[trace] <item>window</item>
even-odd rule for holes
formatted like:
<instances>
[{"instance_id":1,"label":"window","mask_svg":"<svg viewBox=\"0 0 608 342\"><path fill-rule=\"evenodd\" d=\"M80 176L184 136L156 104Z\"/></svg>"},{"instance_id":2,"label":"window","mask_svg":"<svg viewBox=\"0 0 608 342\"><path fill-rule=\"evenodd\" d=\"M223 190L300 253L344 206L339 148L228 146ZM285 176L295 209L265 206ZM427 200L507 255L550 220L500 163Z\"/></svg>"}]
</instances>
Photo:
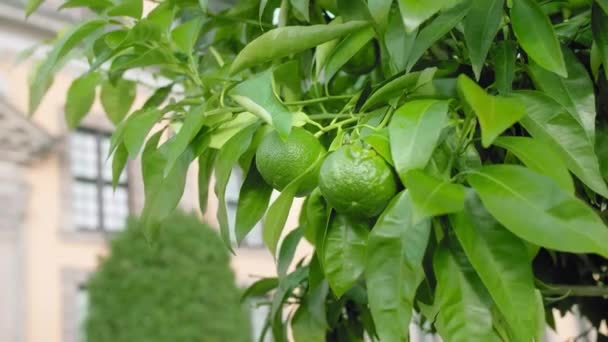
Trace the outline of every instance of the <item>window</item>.
<instances>
[{"instance_id":1,"label":"window","mask_svg":"<svg viewBox=\"0 0 608 342\"><path fill-rule=\"evenodd\" d=\"M85 325L86 317L88 309L88 304L89 300L86 285L79 285L76 294L75 302L76 308L75 307L76 313L75 317L76 325L76 341L78 342L85 341Z\"/></svg>"},{"instance_id":2,"label":"window","mask_svg":"<svg viewBox=\"0 0 608 342\"><path fill-rule=\"evenodd\" d=\"M231 173L231 177L228 183L226 191L226 204L230 226L234 227L236 220L236 215L238 204L238 200L240 189L244 179L242 172L240 168L234 168ZM242 244L248 247L263 247L262 224L260 220L254 227L245 238Z\"/></svg>"},{"instance_id":3,"label":"window","mask_svg":"<svg viewBox=\"0 0 608 342\"><path fill-rule=\"evenodd\" d=\"M71 135L69 143L71 173L72 177L72 217L75 227L80 230L101 231L116 231L122 229L129 213L127 176L125 171L121 176L116 191L112 187L112 175L111 160L107 160L110 144L110 138L108 134L92 130L79 129Z\"/></svg>"},{"instance_id":4,"label":"window","mask_svg":"<svg viewBox=\"0 0 608 342\"><path fill-rule=\"evenodd\" d=\"M259 341L263 333L265 333L263 342L268 342L272 341L272 334L268 328L266 332L264 332L266 326L268 317L270 310L269 304L261 304L269 299L263 297L259 297L250 301L249 306L250 318L252 334L252 341Z\"/></svg>"}]
</instances>

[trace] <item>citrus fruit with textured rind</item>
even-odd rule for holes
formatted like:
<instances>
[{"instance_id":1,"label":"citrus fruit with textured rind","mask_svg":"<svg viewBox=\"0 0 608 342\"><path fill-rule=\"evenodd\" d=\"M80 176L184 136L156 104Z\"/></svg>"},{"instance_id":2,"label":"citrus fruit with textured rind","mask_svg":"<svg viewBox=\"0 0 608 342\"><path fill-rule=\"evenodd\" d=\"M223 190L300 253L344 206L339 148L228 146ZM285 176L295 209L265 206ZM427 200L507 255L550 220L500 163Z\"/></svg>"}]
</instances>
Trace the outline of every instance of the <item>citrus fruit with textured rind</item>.
<instances>
[{"instance_id":1,"label":"citrus fruit with textured rind","mask_svg":"<svg viewBox=\"0 0 608 342\"><path fill-rule=\"evenodd\" d=\"M262 177L269 185L278 190L282 190L291 182L311 167L325 153L325 149L315 136L303 128L293 128L286 140L283 140L276 131L269 133L262 141L258 147L256 153L256 166ZM297 196L303 196L308 194L317 186L318 170L316 170L305 177L297 192Z\"/></svg>"},{"instance_id":2,"label":"citrus fruit with textured rind","mask_svg":"<svg viewBox=\"0 0 608 342\"><path fill-rule=\"evenodd\" d=\"M371 149L367 149L357 145L348 145L340 148L330 154L322 164L319 175L319 188L330 206L340 213L356 217L368 218L378 216L397 192L397 182L395 174L392 169L381 156Z\"/></svg>"}]
</instances>

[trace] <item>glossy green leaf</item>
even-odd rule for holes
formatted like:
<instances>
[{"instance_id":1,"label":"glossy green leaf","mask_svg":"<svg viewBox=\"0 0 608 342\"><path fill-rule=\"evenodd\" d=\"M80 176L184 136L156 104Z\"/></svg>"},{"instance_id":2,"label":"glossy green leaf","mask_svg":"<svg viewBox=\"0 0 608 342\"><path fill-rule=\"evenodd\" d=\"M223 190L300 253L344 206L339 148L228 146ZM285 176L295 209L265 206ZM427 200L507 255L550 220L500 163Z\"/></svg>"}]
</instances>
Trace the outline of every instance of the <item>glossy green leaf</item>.
<instances>
[{"instance_id":1,"label":"glossy green leaf","mask_svg":"<svg viewBox=\"0 0 608 342\"><path fill-rule=\"evenodd\" d=\"M595 149L600 165L600 170L602 175L605 180L608 180L608 131L606 128L598 129L596 136L596 142Z\"/></svg>"},{"instance_id":2,"label":"glossy green leaf","mask_svg":"<svg viewBox=\"0 0 608 342\"><path fill-rule=\"evenodd\" d=\"M326 276L332 290L337 297L340 297L356 283L359 278L363 273L366 260L366 255L367 238L369 230L369 226L364 222L352 219L344 215L336 214L330 221L328 230L324 240L323 257L323 264Z\"/></svg>"},{"instance_id":3,"label":"glossy green leaf","mask_svg":"<svg viewBox=\"0 0 608 342\"><path fill-rule=\"evenodd\" d=\"M386 128L379 131L374 132L371 134L364 137L363 140L367 143L390 165L394 165L391 155L389 135L388 136L388 131Z\"/></svg>"},{"instance_id":4,"label":"glossy green leaf","mask_svg":"<svg viewBox=\"0 0 608 342\"><path fill-rule=\"evenodd\" d=\"M470 10L463 22L464 36L472 66L474 72L477 80L479 80L482 68L492 43L501 23L501 17L503 12L504 0L473 0Z\"/></svg>"},{"instance_id":5,"label":"glossy green leaf","mask_svg":"<svg viewBox=\"0 0 608 342\"><path fill-rule=\"evenodd\" d=\"M574 194L574 185L571 177L565 164L558 153L550 146L536 139L527 137L508 137L500 137L495 140L494 145L504 148L511 152L529 168L540 173L550 177L564 190L570 194Z\"/></svg>"},{"instance_id":6,"label":"glossy green leaf","mask_svg":"<svg viewBox=\"0 0 608 342\"><path fill-rule=\"evenodd\" d=\"M595 0L596 3L602 8L604 12L608 13L608 0Z\"/></svg>"},{"instance_id":7,"label":"glossy green leaf","mask_svg":"<svg viewBox=\"0 0 608 342\"><path fill-rule=\"evenodd\" d=\"M227 186L232 170L236 165L239 158L247 149L250 144L254 134L258 127L255 123L244 127L240 130L226 142L218 153L216 158L215 169L215 182L214 191L218 199L217 219L220 226L220 234L227 247L232 251L232 236L228 218L225 196Z\"/></svg>"},{"instance_id":8,"label":"glossy green leaf","mask_svg":"<svg viewBox=\"0 0 608 342\"><path fill-rule=\"evenodd\" d=\"M278 243L294 199L300 185L310 173L315 172L315 171L323 160L324 156L320 155L318 160L299 176L293 180L283 189L278 197L272 204L268 210L263 223L263 238L266 245L273 255L275 254Z\"/></svg>"},{"instance_id":9,"label":"glossy green leaf","mask_svg":"<svg viewBox=\"0 0 608 342\"><path fill-rule=\"evenodd\" d=\"M328 220L328 213L327 204L325 200L322 196L320 191L317 187L309 196L306 202L305 214L306 216L306 224L303 231L304 236L313 246L320 239L317 237L325 232Z\"/></svg>"},{"instance_id":10,"label":"glossy green leaf","mask_svg":"<svg viewBox=\"0 0 608 342\"><path fill-rule=\"evenodd\" d=\"M157 107L164 103L165 101L171 93L174 84L170 84L170 85L159 88L156 89L153 94L149 96L142 107L144 108L153 107Z\"/></svg>"},{"instance_id":11,"label":"glossy green leaf","mask_svg":"<svg viewBox=\"0 0 608 342\"><path fill-rule=\"evenodd\" d=\"M367 1L369 11L377 26L381 28L381 32L385 28L388 21L389 14L393 0L369 0Z\"/></svg>"},{"instance_id":12,"label":"glossy green leaf","mask_svg":"<svg viewBox=\"0 0 608 342\"><path fill-rule=\"evenodd\" d=\"M114 84L108 81L102 83L100 98L101 103L107 116L115 125L122 121L129 111L136 97L136 83L132 81L121 78Z\"/></svg>"},{"instance_id":13,"label":"glossy green leaf","mask_svg":"<svg viewBox=\"0 0 608 342\"><path fill-rule=\"evenodd\" d=\"M268 206L273 189L263 179L256 167L251 167L240 190L238 200L235 225L237 243L241 243L248 233L254 228L256 224L262 220Z\"/></svg>"},{"instance_id":14,"label":"glossy green leaf","mask_svg":"<svg viewBox=\"0 0 608 342\"><path fill-rule=\"evenodd\" d=\"M114 190L115 190L119 182L120 177L122 174L127 164L128 158L128 153L125 146L121 143L113 153L112 166L112 185Z\"/></svg>"},{"instance_id":15,"label":"glossy green leaf","mask_svg":"<svg viewBox=\"0 0 608 342\"><path fill-rule=\"evenodd\" d=\"M310 0L290 0L290 4L292 9L295 13L297 17L302 19L307 22L311 21L310 20L310 9L309 11L310 4Z\"/></svg>"},{"instance_id":16,"label":"glossy green leaf","mask_svg":"<svg viewBox=\"0 0 608 342\"><path fill-rule=\"evenodd\" d=\"M43 0L27 0L27 1L25 4L25 9L26 17L28 17L39 8L39 6L45 1Z\"/></svg>"},{"instance_id":17,"label":"glossy green leaf","mask_svg":"<svg viewBox=\"0 0 608 342\"><path fill-rule=\"evenodd\" d=\"M513 29L519 43L532 60L542 67L563 77L567 77L567 71L563 56L562 51L549 18L544 14L539 4L534 0L519 0L514 2L511 8L510 17Z\"/></svg>"},{"instance_id":18,"label":"glossy green leaf","mask_svg":"<svg viewBox=\"0 0 608 342\"><path fill-rule=\"evenodd\" d=\"M218 151L214 149L206 149L198 158L198 173L197 177L198 193L199 207L202 213L206 213L208 200L209 186L210 179L212 174L216 156Z\"/></svg>"},{"instance_id":19,"label":"glossy green leaf","mask_svg":"<svg viewBox=\"0 0 608 342\"><path fill-rule=\"evenodd\" d=\"M398 0L399 7L404 25L407 32L411 32L418 28L420 25L436 13L442 8L447 1L445 0L430 1L416 0Z\"/></svg>"},{"instance_id":20,"label":"glossy green leaf","mask_svg":"<svg viewBox=\"0 0 608 342\"><path fill-rule=\"evenodd\" d=\"M179 50L187 54L190 54L196 42L199 37L202 25L202 18L195 18L179 25L171 32L171 36L172 40Z\"/></svg>"},{"instance_id":21,"label":"glossy green leaf","mask_svg":"<svg viewBox=\"0 0 608 342\"><path fill-rule=\"evenodd\" d=\"M297 248L301 240L302 236L302 228L296 228L289 233L283 240L279 249L277 261L277 273L279 277L283 277L286 275L290 265L291 265Z\"/></svg>"},{"instance_id":22,"label":"glossy green leaf","mask_svg":"<svg viewBox=\"0 0 608 342\"><path fill-rule=\"evenodd\" d=\"M417 62L432 45L446 34L459 23L460 23L467 14L471 8L471 0L459 0L455 6L443 11L429 24L420 30L408 59L408 62L406 70L411 70ZM430 2L424 1L425 4Z\"/></svg>"},{"instance_id":23,"label":"glossy green leaf","mask_svg":"<svg viewBox=\"0 0 608 342\"><path fill-rule=\"evenodd\" d=\"M341 40L336 38L336 39L331 40L317 46L314 57L315 59L315 65L316 77L318 78L322 71L327 61L333 52L334 49ZM344 23L341 17L337 17L327 25L332 26Z\"/></svg>"},{"instance_id":24,"label":"glossy green leaf","mask_svg":"<svg viewBox=\"0 0 608 342\"><path fill-rule=\"evenodd\" d=\"M504 131L520 120L526 113L526 109L520 100L514 97L492 96L486 93L480 86L463 74L458 77L458 88L460 95L475 113L481 126L482 142L483 147L489 147L495 139Z\"/></svg>"},{"instance_id":25,"label":"glossy green leaf","mask_svg":"<svg viewBox=\"0 0 608 342\"><path fill-rule=\"evenodd\" d=\"M252 284L245 290L241 296L241 302L243 302L249 298L257 298L261 297L265 295L269 292L277 287L279 282L278 278L274 277L268 278L263 278L256 281Z\"/></svg>"},{"instance_id":26,"label":"glossy green leaf","mask_svg":"<svg viewBox=\"0 0 608 342\"><path fill-rule=\"evenodd\" d=\"M235 59L230 70L230 74L235 74L240 71L250 67L309 49L326 42L344 36L368 25L368 23L361 21L352 21L346 23L335 25L290 26L277 28L269 31L261 35L242 49Z\"/></svg>"},{"instance_id":27,"label":"glossy green leaf","mask_svg":"<svg viewBox=\"0 0 608 342\"><path fill-rule=\"evenodd\" d=\"M124 143L131 159L135 158L139 152L146 138L153 127L162 116L162 112L157 109L150 108L141 110L131 115L127 121L124 134Z\"/></svg>"},{"instance_id":28,"label":"glossy green leaf","mask_svg":"<svg viewBox=\"0 0 608 342\"><path fill-rule=\"evenodd\" d=\"M166 176L173 166L175 162L200 131L206 119L204 106L200 106L194 108L188 112L180 129L167 147L167 163L165 167L164 174Z\"/></svg>"},{"instance_id":29,"label":"glossy green leaf","mask_svg":"<svg viewBox=\"0 0 608 342\"><path fill-rule=\"evenodd\" d=\"M365 0L332 0L337 3L338 11L345 21L366 21L371 22L372 18Z\"/></svg>"},{"instance_id":30,"label":"glossy green leaf","mask_svg":"<svg viewBox=\"0 0 608 342\"><path fill-rule=\"evenodd\" d=\"M58 40L54 43L53 47L41 64L35 69L29 84L29 107L28 111L31 115L36 111L43 97L53 81L53 76L59 67L61 67L66 56L71 51L87 37L102 28L108 22L104 19L95 19L81 23L62 34Z\"/></svg>"},{"instance_id":31,"label":"glossy green leaf","mask_svg":"<svg viewBox=\"0 0 608 342\"><path fill-rule=\"evenodd\" d=\"M519 341L532 341L539 326L544 326L544 321L537 321L537 306L529 305L535 301L535 293L534 278L525 243L519 238L503 227L488 213L474 191L467 191L465 210L450 217L450 222L470 262L490 294L499 309L513 330L515 339Z\"/></svg>"},{"instance_id":32,"label":"glossy green leaf","mask_svg":"<svg viewBox=\"0 0 608 342\"><path fill-rule=\"evenodd\" d=\"M545 142L556 149L570 170L586 185L594 191L608 198L608 189L600 173L598 160L594 152L594 145L580 124L572 114L547 95L539 92L529 91L521 91L516 94L525 105L527 114L521 121L525 129L535 138Z\"/></svg>"},{"instance_id":33,"label":"glossy green leaf","mask_svg":"<svg viewBox=\"0 0 608 342\"><path fill-rule=\"evenodd\" d=\"M293 336L295 342L326 342L326 328L317 320L315 316L311 314L308 305L305 303L298 307L291 321L292 325L291 325Z\"/></svg>"},{"instance_id":34,"label":"glossy green leaf","mask_svg":"<svg viewBox=\"0 0 608 342\"><path fill-rule=\"evenodd\" d=\"M351 34L343 40L334 48L332 53L326 63L322 74L324 79L328 82L357 52L371 41L375 34L373 27L365 27Z\"/></svg>"},{"instance_id":35,"label":"glossy green leaf","mask_svg":"<svg viewBox=\"0 0 608 342\"><path fill-rule=\"evenodd\" d=\"M209 146L213 148L220 149L228 140L245 127L249 126L251 124L259 121L258 117L248 112L244 112L240 113L233 119L220 125L213 130L211 134ZM228 112L228 117L232 116ZM211 121L211 118L207 119Z\"/></svg>"},{"instance_id":36,"label":"glossy green leaf","mask_svg":"<svg viewBox=\"0 0 608 342\"><path fill-rule=\"evenodd\" d=\"M107 14L110 16L126 16L131 17L137 19L141 18L143 10L143 0L119 0L116 5L108 10Z\"/></svg>"},{"instance_id":37,"label":"glossy green leaf","mask_svg":"<svg viewBox=\"0 0 608 342\"><path fill-rule=\"evenodd\" d=\"M413 204L413 222L416 223L425 218L457 212L462 210L464 206L465 190L465 186L436 178L421 170L411 170L406 173L404 179L404 185L409 191Z\"/></svg>"},{"instance_id":38,"label":"glossy green leaf","mask_svg":"<svg viewBox=\"0 0 608 342\"><path fill-rule=\"evenodd\" d=\"M88 114L95 100L96 89L101 77L99 73L94 72L92 73L86 73L73 81L68 90L65 108L65 116L68 127L72 129L77 127L82 119Z\"/></svg>"},{"instance_id":39,"label":"glossy green leaf","mask_svg":"<svg viewBox=\"0 0 608 342\"><path fill-rule=\"evenodd\" d=\"M589 136L590 140L594 141L595 131L596 106L595 100L594 86L586 68L578 59L570 49L564 48L563 53L567 68L568 77L566 78L550 72L531 61L528 69L531 77L537 89L541 90L567 109L581 124Z\"/></svg>"},{"instance_id":40,"label":"glossy green leaf","mask_svg":"<svg viewBox=\"0 0 608 342\"><path fill-rule=\"evenodd\" d=\"M167 177L163 177L163 172L166 161L166 159L163 147L157 148L162 132L160 130L149 139L142 154L142 170L144 186L145 200L145 204L142 213L142 226L148 239L153 241L157 238L161 222L174 211L183 195L188 168L194 156L191 150L185 152L180 157Z\"/></svg>"},{"instance_id":41,"label":"glossy green leaf","mask_svg":"<svg viewBox=\"0 0 608 342\"><path fill-rule=\"evenodd\" d=\"M486 208L498 221L515 234L524 239L537 245L561 251L577 253L596 253L608 257L608 229L594 211L579 199L563 190L552 179L524 167L511 165L490 165L473 172L466 178L477 192Z\"/></svg>"},{"instance_id":42,"label":"glossy green leaf","mask_svg":"<svg viewBox=\"0 0 608 342\"><path fill-rule=\"evenodd\" d=\"M452 251L445 247L440 247L434 254L433 267L437 281L437 287L435 291L435 300L440 308L437 319L436 326L439 333L444 341L482 341L497 342L502 341L493 330L492 317L492 308L493 304L488 293L461 251Z\"/></svg>"},{"instance_id":43,"label":"glossy green leaf","mask_svg":"<svg viewBox=\"0 0 608 342\"><path fill-rule=\"evenodd\" d=\"M281 309L288 294L296 287L305 280L308 275L308 267L300 267L286 276L279 279L279 285L275 293L274 293L270 316L272 319L277 318L282 319L282 317L276 315L281 312L280 308Z\"/></svg>"},{"instance_id":44,"label":"glossy green leaf","mask_svg":"<svg viewBox=\"0 0 608 342\"><path fill-rule=\"evenodd\" d=\"M594 41L596 46L602 63L604 68L605 76L608 80L608 12L604 7L604 10L601 9L597 2L594 2L592 9L592 14L591 25L593 36Z\"/></svg>"},{"instance_id":45,"label":"glossy green leaf","mask_svg":"<svg viewBox=\"0 0 608 342\"><path fill-rule=\"evenodd\" d=\"M509 94L511 92L513 81L515 77L515 66L517 51L517 46L514 41L500 41L496 46L493 52L493 56L495 77L495 87L501 95Z\"/></svg>"},{"instance_id":46,"label":"glossy green leaf","mask_svg":"<svg viewBox=\"0 0 608 342\"><path fill-rule=\"evenodd\" d=\"M377 105L385 103L401 94L413 91L427 83L432 79L437 69L435 68L429 68L424 70L405 74L387 82L374 91L366 101L360 110L364 111Z\"/></svg>"},{"instance_id":47,"label":"glossy green leaf","mask_svg":"<svg viewBox=\"0 0 608 342\"><path fill-rule=\"evenodd\" d=\"M396 11L391 11L388 18L388 25L384 34L384 41L390 60L393 73L396 73L406 68L410 54L416 40L417 30L410 32L406 32L400 14Z\"/></svg>"},{"instance_id":48,"label":"glossy green leaf","mask_svg":"<svg viewBox=\"0 0 608 342\"><path fill-rule=\"evenodd\" d=\"M272 72L268 70L235 86L230 93L231 97L238 103L252 113L258 116L258 117L274 127L280 135L284 138L288 136L292 125L292 115L276 96L273 90L273 85Z\"/></svg>"},{"instance_id":49,"label":"glossy green leaf","mask_svg":"<svg viewBox=\"0 0 608 342\"><path fill-rule=\"evenodd\" d=\"M408 191L404 191L397 195L387 207L376 223L371 233L369 234L365 272L369 303L378 336L383 341L404 341L408 335L414 300L418 286L425 277L422 262L428 242L431 228L430 220L424 220L417 224L413 224L413 206Z\"/></svg>"},{"instance_id":50,"label":"glossy green leaf","mask_svg":"<svg viewBox=\"0 0 608 342\"><path fill-rule=\"evenodd\" d=\"M408 102L400 108L396 110L389 125L389 136L391 147L392 158L397 172L403 182L405 179L405 175L409 170L424 168L429 161L434 150L438 142L441 132L446 124L448 111L448 102L446 101L428 99L429 100L416 100Z\"/></svg>"}]
</instances>

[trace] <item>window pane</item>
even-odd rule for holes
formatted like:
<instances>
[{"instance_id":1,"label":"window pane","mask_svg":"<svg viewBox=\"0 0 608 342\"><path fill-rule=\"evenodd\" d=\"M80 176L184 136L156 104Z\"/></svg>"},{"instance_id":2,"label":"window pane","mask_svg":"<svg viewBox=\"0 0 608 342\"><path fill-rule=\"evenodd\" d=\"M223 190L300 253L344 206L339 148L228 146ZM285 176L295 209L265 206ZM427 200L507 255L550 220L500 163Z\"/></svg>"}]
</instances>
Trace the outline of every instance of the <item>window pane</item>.
<instances>
[{"instance_id":1,"label":"window pane","mask_svg":"<svg viewBox=\"0 0 608 342\"><path fill-rule=\"evenodd\" d=\"M72 175L75 177L79 177L93 179L97 177L97 144L95 135L83 132L75 132L71 134L69 142L70 162Z\"/></svg>"},{"instance_id":2,"label":"window pane","mask_svg":"<svg viewBox=\"0 0 608 342\"><path fill-rule=\"evenodd\" d=\"M128 191L126 187L119 187L114 191L111 186L104 186L104 220L105 228L109 231L115 231L124 229L126 219L129 213L128 200Z\"/></svg>"},{"instance_id":3,"label":"window pane","mask_svg":"<svg viewBox=\"0 0 608 342\"><path fill-rule=\"evenodd\" d=\"M72 188L72 205L73 219L75 227L83 229L96 229L98 226L98 211L97 192L97 188L95 184L86 182L74 181Z\"/></svg>"},{"instance_id":4,"label":"window pane","mask_svg":"<svg viewBox=\"0 0 608 342\"><path fill-rule=\"evenodd\" d=\"M104 181L111 182L112 178L112 158L108 159L108 155L110 148L110 138L106 136L101 136L101 148L102 168L102 172ZM122 173L119 179L119 183L124 184L127 182L127 173L125 168Z\"/></svg>"},{"instance_id":5,"label":"window pane","mask_svg":"<svg viewBox=\"0 0 608 342\"><path fill-rule=\"evenodd\" d=\"M76 295L76 316L77 332L76 341L81 342L85 341L85 331L84 333L85 326L86 314L87 314L89 298L88 297L88 292L84 286L79 286Z\"/></svg>"}]
</instances>

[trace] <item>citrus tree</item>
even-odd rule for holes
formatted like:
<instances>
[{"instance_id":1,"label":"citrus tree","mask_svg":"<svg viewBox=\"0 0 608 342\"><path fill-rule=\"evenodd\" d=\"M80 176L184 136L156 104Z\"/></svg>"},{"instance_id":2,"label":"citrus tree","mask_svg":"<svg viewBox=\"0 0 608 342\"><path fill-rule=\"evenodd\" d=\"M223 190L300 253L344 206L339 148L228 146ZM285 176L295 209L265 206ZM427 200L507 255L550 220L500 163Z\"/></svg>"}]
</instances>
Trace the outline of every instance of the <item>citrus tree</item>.
<instances>
[{"instance_id":1,"label":"citrus tree","mask_svg":"<svg viewBox=\"0 0 608 342\"><path fill-rule=\"evenodd\" d=\"M608 229L605 224L608 190L607 76L608 72L608 2L604 0L432 0L242 0L225 10L216 10L205 0L158 0L153 10L142 17L142 0L68 0L61 8L88 7L97 15L63 33L32 76L30 110L34 112L57 69L78 50L89 62L90 70L74 81L67 94L66 120L74 128L90 108L98 90L109 119L117 125L110 144L115 179L128 159L141 156L146 199L142 216L149 240L154 240L164 219L174 210L182 194L189 165L198 164L201 211L205 211L210 177L214 173L220 231L226 246L232 250L261 219L265 244L276 257L278 276L254 283L245 296L273 293L267 332L280 342L289 333L298 341L358 341L366 337L383 341L406 341L411 321L439 333L447 341L541 341L546 321L552 324L551 308L566 310L574 303L597 326L607 315ZM247 177L242 185L234 227L229 224L224 196L232 169L239 166ZM137 82L128 72L143 68L156 77L153 94L142 106L131 108ZM305 196L299 228L286 235L283 228L295 197ZM314 246L314 253L290 269L296 245L304 238ZM32 0L28 8L31 12L41 0ZM281 194L270 204L273 188Z\"/></svg>"}]
</instances>

